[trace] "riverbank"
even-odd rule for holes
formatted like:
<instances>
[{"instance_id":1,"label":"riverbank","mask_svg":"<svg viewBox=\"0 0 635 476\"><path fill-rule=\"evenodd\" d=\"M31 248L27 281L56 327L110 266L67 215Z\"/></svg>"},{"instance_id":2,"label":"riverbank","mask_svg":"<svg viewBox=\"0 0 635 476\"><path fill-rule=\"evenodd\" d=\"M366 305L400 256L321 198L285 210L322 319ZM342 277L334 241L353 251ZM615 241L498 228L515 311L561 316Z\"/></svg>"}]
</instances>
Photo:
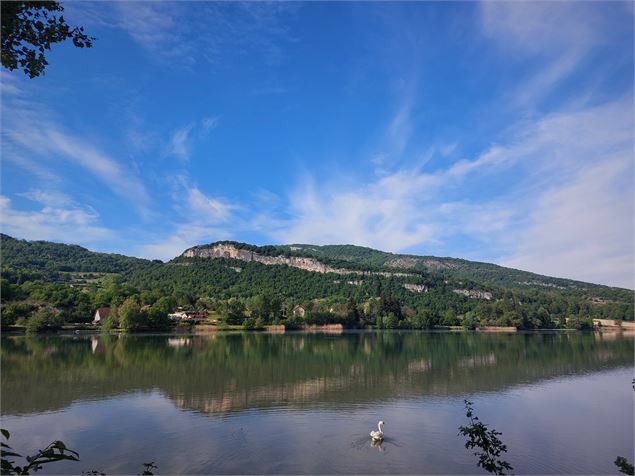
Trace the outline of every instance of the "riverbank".
<instances>
[{"instance_id":1,"label":"riverbank","mask_svg":"<svg viewBox=\"0 0 635 476\"><path fill-rule=\"evenodd\" d=\"M106 330L97 325L81 323L67 324L58 328L38 332L37 335L76 334L124 334L128 333L139 334L199 334L255 332L282 334L289 332L326 333L338 335L348 331L373 331L382 330L370 326L364 329L346 328L341 324L307 325L287 329L284 325L268 325L261 328L247 329L243 326L213 323L199 323L188 325L178 324L165 329L140 329L132 331L127 331L123 329L110 329ZM462 333L466 332L487 333L501 333L506 334L522 332L535 332L574 331L576 329L541 329L521 330L511 326L484 326L470 329L460 326L435 326L428 329L389 329L405 331L420 330L428 332L439 332ZM593 331L604 334L622 334L629 337L635 335L635 323L623 321L622 325L612 325L608 323L595 327ZM25 326L14 325L2 330L2 335L25 335L27 331Z\"/></svg>"}]
</instances>

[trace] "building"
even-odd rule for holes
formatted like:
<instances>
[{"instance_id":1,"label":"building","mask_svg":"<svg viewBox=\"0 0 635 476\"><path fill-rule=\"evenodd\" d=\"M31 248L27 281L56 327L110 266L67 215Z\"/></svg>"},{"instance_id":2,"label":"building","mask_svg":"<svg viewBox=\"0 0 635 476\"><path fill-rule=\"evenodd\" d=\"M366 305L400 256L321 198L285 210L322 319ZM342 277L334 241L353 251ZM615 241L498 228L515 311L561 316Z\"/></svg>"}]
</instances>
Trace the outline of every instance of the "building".
<instances>
[{"instance_id":1,"label":"building","mask_svg":"<svg viewBox=\"0 0 635 476\"><path fill-rule=\"evenodd\" d=\"M102 324L105 318L109 315L110 311L110 307L101 307L103 308L98 308L95 313L94 316L92 323L95 324Z\"/></svg>"}]
</instances>

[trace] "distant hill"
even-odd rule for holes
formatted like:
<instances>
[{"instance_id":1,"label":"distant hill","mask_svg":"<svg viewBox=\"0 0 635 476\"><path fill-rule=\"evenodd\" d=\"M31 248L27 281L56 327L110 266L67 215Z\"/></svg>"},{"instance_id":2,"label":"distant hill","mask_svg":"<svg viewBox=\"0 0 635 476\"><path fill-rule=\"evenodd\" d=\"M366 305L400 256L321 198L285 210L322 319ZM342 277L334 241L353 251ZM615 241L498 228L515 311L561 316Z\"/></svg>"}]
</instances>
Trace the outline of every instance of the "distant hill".
<instances>
[{"instance_id":1,"label":"distant hill","mask_svg":"<svg viewBox=\"0 0 635 476\"><path fill-rule=\"evenodd\" d=\"M20 268L45 271L60 271L67 272L74 271L110 273L124 273L140 267L147 266L151 261L117 254L94 252L80 246L55 243L47 241L29 241L16 239L4 234L0 235L2 265Z\"/></svg>"},{"instance_id":2,"label":"distant hill","mask_svg":"<svg viewBox=\"0 0 635 476\"><path fill-rule=\"evenodd\" d=\"M198 246L185 251L182 256L187 255L189 250L209 250L224 244L240 250L247 250L263 256L303 257L314 258L323 264L342 269L359 270L394 273L398 272L419 275L430 274L460 280L466 280L478 283L509 288L523 288L595 291L601 294L607 291L611 294L624 290L624 297L632 296L632 291L608 286L540 275L535 273L503 267L498 265L454 258L397 254L354 245L321 245L299 244L267 246L258 246L232 241L221 241L210 244Z\"/></svg>"},{"instance_id":3,"label":"distant hill","mask_svg":"<svg viewBox=\"0 0 635 476\"><path fill-rule=\"evenodd\" d=\"M260 316L264 324L292 318L293 324L339 322L354 326L374 325L388 327L428 327L436 324L473 326L478 325L512 325L520 328L563 327L570 317L621 319L633 320L634 291L542 275L495 265L452 258L395 254L353 245L333 245L321 246L306 244L263 246L227 241L192 247L176 258L166 263L113 254L92 252L80 246L38 241L26 241L1 234L3 324L6 318L16 322L47 306L64 312L65 319L89 319L92 308L118 305L131 296L143 307L166 297L161 309L180 307L209 311L225 318L235 311L242 317L233 320L238 323ZM304 310L300 316L289 312L297 305Z\"/></svg>"}]
</instances>

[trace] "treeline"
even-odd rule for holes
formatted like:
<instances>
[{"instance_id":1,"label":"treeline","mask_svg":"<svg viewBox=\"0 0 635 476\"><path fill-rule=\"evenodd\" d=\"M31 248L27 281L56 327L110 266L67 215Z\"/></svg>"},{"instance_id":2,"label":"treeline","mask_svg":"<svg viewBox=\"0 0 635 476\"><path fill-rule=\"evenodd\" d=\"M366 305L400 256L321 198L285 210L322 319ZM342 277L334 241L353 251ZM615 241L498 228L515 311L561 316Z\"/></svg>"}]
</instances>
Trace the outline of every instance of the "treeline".
<instances>
[{"instance_id":1,"label":"treeline","mask_svg":"<svg viewBox=\"0 0 635 476\"><path fill-rule=\"evenodd\" d=\"M2 257L2 266L28 270L37 270L48 273L79 271L91 271L103 273L122 273L152 265L152 261L117 254L92 252L80 246L59 244L45 241L29 241L16 239L1 233ZM156 260L154 264L161 262Z\"/></svg>"},{"instance_id":2,"label":"treeline","mask_svg":"<svg viewBox=\"0 0 635 476\"><path fill-rule=\"evenodd\" d=\"M80 247L43 242L27 242L2 235L1 326L22 325L38 330L58 328L67 323L89 323L97 307L109 307L113 311L108 326L132 330L165 328L169 323L167 314L178 309L206 313L217 322L254 328L276 323L295 328L308 324L340 323L348 327L407 328L429 328L435 326L461 326L472 328L486 325L509 326L525 329L588 327L594 318L633 320L633 291L596 285L591 289L574 288L568 289L524 287L506 287L464 278L458 280L440 272L424 273L406 277L387 277L375 275L344 275L315 273L285 266L271 266L237 260L180 258L164 263L92 252ZM348 253L366 254L378 259L376 250L346 245L314 248L342 260ZM457 288L491 292L491 300L469 298L457 293ZM258 247L242 245L264 254L278 252L280 247ZM404 288L406 283L424 285L427 292L418 293Z\"/></svg>"}]
</instances>

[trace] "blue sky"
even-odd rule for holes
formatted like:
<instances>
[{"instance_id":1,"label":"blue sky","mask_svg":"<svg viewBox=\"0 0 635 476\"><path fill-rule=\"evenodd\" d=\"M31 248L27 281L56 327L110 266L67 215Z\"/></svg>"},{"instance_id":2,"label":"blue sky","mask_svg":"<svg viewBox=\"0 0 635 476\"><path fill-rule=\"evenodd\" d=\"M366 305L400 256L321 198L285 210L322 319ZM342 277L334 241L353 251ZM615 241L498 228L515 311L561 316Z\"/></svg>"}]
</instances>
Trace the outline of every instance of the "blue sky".
<instances>
[{"instance_id":1,"label":"blue sky","mask_svg":"<svg viewBox=\"0 0 635 476\"><path fill-rule=\"evenodd\" d=\"M51 51L45 76L31 80L19 72L2 70L2 169L0 206L3 232L25 239L45 239L144 257L170 259L190 246L227 238L259 244L279 243L356 244L397 252L456 257L491 262L550 275L634 288L633 3L624 2L544 2L293 3L117 2L66 2L65 17L98 38L90 51L59 44Z\"/></svg>"}]
</instances>

